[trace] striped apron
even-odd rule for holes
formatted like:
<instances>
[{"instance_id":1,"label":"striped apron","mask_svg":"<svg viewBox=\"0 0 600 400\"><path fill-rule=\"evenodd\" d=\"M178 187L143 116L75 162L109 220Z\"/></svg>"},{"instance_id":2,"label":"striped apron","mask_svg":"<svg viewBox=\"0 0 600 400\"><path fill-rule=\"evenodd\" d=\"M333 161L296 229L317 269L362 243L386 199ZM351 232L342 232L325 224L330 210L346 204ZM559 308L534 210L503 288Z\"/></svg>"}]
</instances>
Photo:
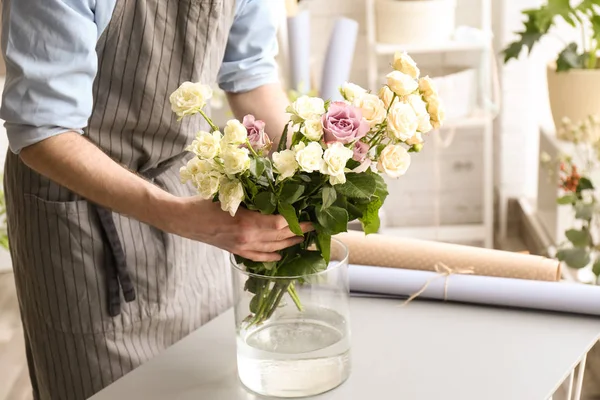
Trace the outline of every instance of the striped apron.
<instances>
[{"instance_id":1,"label":"striped apron","mask_svg":"<svg viewBox=\"0 0 600 400\"><path fill-rule=\"evenodd\" d=\"M11 251L26 339L29 367L35 398L63 400L88 398L230 307L231 295L227 254L219 249L162 232L148 225L98 207L30 169L11 153L6 160L5 178ZM99 68L94 85L94 107L85 135L116 161L177 196L191 196L195 191L179 182L178 171L187 159L184 149L199 129L206 129L200 118L193 117L178 123L170 110L169 95L184 81L214 82L222 61L235 10L235 0L117 0L111 21L97 44Z\"/></svg>"}]
</instances>

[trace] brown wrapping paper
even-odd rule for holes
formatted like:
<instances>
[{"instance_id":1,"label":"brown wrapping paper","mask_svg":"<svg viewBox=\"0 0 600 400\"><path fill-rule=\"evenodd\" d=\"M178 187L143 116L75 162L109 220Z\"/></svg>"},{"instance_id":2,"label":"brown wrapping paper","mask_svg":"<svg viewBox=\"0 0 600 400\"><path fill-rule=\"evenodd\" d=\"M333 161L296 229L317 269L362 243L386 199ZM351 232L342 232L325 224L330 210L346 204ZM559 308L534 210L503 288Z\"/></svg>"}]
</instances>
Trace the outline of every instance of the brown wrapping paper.
<instances>
[{"instance_id":1,"label":"brown wrapping paper","mask_svg":"<svg viewBox=\"0 0 600 400\"><path fill-rule=\"evenodd\" d=\"M544 281L558 281L560 277L560 265L558 261L538 256L467 246L374 234L366 236L363 232L352 231L335 236L349 248L350 264L431 271L436 271L436 265L441 263L454 270L461 270L472 269L474 275L478 275Z\"/></svg>"}]
</instances>

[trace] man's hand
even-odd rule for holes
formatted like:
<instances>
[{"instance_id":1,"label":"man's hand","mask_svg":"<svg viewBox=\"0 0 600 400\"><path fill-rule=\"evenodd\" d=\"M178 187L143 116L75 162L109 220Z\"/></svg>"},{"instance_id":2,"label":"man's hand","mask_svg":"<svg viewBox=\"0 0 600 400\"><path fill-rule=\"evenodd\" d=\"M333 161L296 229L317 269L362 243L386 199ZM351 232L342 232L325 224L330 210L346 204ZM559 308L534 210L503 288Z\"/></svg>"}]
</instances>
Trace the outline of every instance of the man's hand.
<instances>
[{"instance_id":1,"label":"man's hand","mask_svg":"<svg viewBox=\"0 0 600 400\"><path fill-rule=\"evenodd\" d=\"M277 261L281 258L276 252L300 243L305 238L297 236L290 230L286 221L282 216L266 215L240 208L234 218L220 209L220 204L194 197L181 199L178 206L172 208L174 215L167 220L168 225L163 229L188 238L210 244L235 254L254 261L265 262ZM312 231L312 227L310 223L301 223L302 232Z\"/></svg>"}]
</instances>

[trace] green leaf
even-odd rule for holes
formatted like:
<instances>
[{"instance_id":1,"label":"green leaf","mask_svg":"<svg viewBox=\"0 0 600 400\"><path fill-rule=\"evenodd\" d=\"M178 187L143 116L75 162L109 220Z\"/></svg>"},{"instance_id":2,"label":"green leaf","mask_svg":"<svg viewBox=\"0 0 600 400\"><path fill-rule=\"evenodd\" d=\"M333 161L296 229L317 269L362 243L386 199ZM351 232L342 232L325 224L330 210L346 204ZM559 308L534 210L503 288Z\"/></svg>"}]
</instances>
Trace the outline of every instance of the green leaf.
<instances>
[{"instance_id":1,"label":"green leaf","mask_svg":"<svg viewBox=\"0 0 600 400\"><path fill-rule=\"evenodd\" d=\"M249 170L252 176L256 178L262 176L265 170L265 159L261 158L255 158L251 160Z\"/></svg>"},{"instance_id":2,"label":"green leaf","mask_svg":"<svg viewBox=\"0 0 600 400\"><path fill-rule=\"evenodd\" d=\"M588 221L592 219L594 210L594 205L592 204L579 203L575 205L575 218L584 220L588 220Z\"/></svg>"},{"instance_id":3,"label":"green leaf","mask_svg":"<svg viewBox=\"0 0 600 400\"><path fill-rule=\"evenodd\" d=\"M308 183L312 182L311 178L309 176L302 174L297 175L297 177L301 180L306 183Z\"/></svg>"},{"instance_id":4,"label":"green leaf","mask_svg":"<svg viewBox=\"0 0 600 400\"><path fill-rule=\"evenodd\" d=\"M382 176L378 174L372 174L375 180L376 184L376 186L375 195L381 200L382 204L384 203L386 199L389 194L386 182Z\"/></svg>"},{"instance_id":5,"label":"green leaf","mask_svg":"<svg viewBox=\"0 0 600 400\"><path fill-rule=\"evenodd\" d=\"M270 215L274 213L277 207L277 200L275 194L271 192L262 192L254 197L254 202L256 206L261 213L266 215Z\"/></svg>"},{"instance_id":6,"label":"green leaf","mask_svg":"<svg viewBox=\"0 0 600 400\"><path fill-rule=\"evenodd\" d=\"M581 177L576 190L578 194L579 193L584 190L593 189L594 189L594 185L593 184L589 179L585 177Z\"/></svg>"},{"instance_id":7,"label":"green leaf","mask_svg":"<svg viewBox=\"0 0 600 400\"><path fill-rule=\"evenodd\" d=\"M375 192L377 185L373 174L361 173L362 174L351 173L346 175L346 182L343 184L339 184L334 186L337 192L350 198L368 199L372 197Z\"/></svg>"},{"instance_id":8,"label":"green leaf","mask_svg":"<svg viewBox=\"0 0 600 400\"><path fill-rule=\"evenodd\" d=\"M361 205L362 209L358 206L351 203L347 203L345 208L348 212L349 216L349 222L350 222L363 217L364 211L363 211L364 205Z\"/></svg>"},{"instance_id":9,"label":"green leaf","mask_svg":"<svg viewBox=\"0 0 600 400\"><path fill-rule=\"evenodd\" d=\"M572 248L568 249L559 250L556 255L559 260L564 262L572 268L579 269L586 267L590 262L590 256L586 249L582 248Z\"/></svg>"},{"instance_id":10,"label":"green leaf","mask_svg":"<svg viewBox=\"0 0 600 400\"><path fill-rule=\"evenodd\" d=\"M348 219L348 212L344 209L338 207L332 206L328 208L324 208L321 206L317 206L315 210L318 223L324 228L323 233L333 235L347 231Z\"/></svg>"},{"instance_id":11,"label":"green leaf","mask_svg":"<svg viewBox=\"0 0 600 400\"><path fill-rule=\"evenodd\" d=\"M258 294L259 292L265 288L268 283L268 281L264 279L261 279L256 277L250 276L245 283L244 290L254 294Z\"/></svg>"},{"instance_id":12,"label":"green leaf","mask_svg":"<svg viewBox=\"0 0 600 400\"><path fill-rule=\"evenodd\" d=\"M592 270L594 274L598 277L600 276L600 259L596 259L596 260L593 265Z\"/></svg>"},{"instance_id":13,"label":"green leaf","mask_svg":"<svg viewBox=\"0 0 600 400\"><path fill-rule=\"evenodd\" d=\"M244 181L246 189L250 193L250 197L253 198L258 194L258 188L254 182L250 179L249 178L245 178Z\"/></svg>"},{"instance_id":14,"label":"green leaf","mask_svg":"<svg viewBox=\"0 0 600 400\"><path fill-rule=\"evenodd\" d=\"M333 205L335 202L337 198L336 191L333 187L329 185L325 185L322 190L322 206L323 208L327 208Z\"/></svg>"},{"instance_id":15,"label":"green leaf","mask_svg":"<svg viewBox=\"0 0 600 400\"><path fill-rule=\"evenodd\" d=\"M295 277L308 275L324 271L327 267L328 263L326 263L323 257L319 252L313 251L305 251L300 254L300 257L294 259L287 263L277 271L277 276Z\"/></svg>"},{"instance_id":16,"label":"green leaf","mask_svg":"<svg viewBox=\"0 0 600 400\"><path fill-rule=\"evenodd\" d=\"M329 264L330 260L331 246L331 235L326 234L321 232L317 228L317 245L326 263Z\"/></svg>"},{"instance_id":17,"label":"green leaf","mask_svg":"<svg viewBox=\"0 0 600 400\"><path fill-rule=\"evenodd\" d=\"M368 204L364 210L363 215L359 220L361 221L365 234L370 234L377 233L380 228L380 224L379 211L383 203L379 198L377 198Z\"/></svg>"},{"instance_id":18,"label":"green leaf","mask_svg":"<svg viewBox=\"0 0 600 400\"><path fill-rule=\"evenodd\" d=\"M583 60L581 56L577 53L578 47L576 43L570 43L559 55L557 61L557 72L567 71L571 69L580 69L584 67Z\"/></svg>"},{"instance_id":19,"label":"green leaf","mask_svg":"<svg viewBox=\"0 0 600 400\"><path fill-rule=\"evenodd\" d=\"M587 247L590 243L590 237L588 231L584 230L568 229L565 234L568 240L572 243L574 247Z\"/></svg>"},{"instance_id":20,"label":"green leaf","mask_svg":"<svg viewBox=\"0 0 600 400\"><path fill-rule=\"evenodd\" d=\"M563 205L572 204L576 203L578 199L576 195L573 193L569 193L557 199L557 203L560 205Z\"/></svg>"},{"instance_id":21,"label":"green leaf","mask_svg":"<svg viewBox=\"0 0 600 400\"><path fill-rule=\"evenodd\" d=\"M347 162L346 167L350 169L354 169L360 166L361 164L361 163L353 159L351 159Z\"/></svg>"},{"instance_id":22,"label":"green leaf","mask_svg":"<svg viewBox=\"0 0 600 400\"><path fill-rule=\"evenodd\" d=\"M278 206L278 210L281 215L285 218L288 224L291 231L295 234L299 236L304 236L300 226L296 212L293 206L287 203L279 201Z\"/></svg>"},{"instance_id":23,"label":"green leaf","mask_svg":"<svg viewBox=\"0 0 600 400\"><path fill-rule=\"evenodd\" d=\"M289 204L293 204L298 201L304 192L305 186L290 182L286 182L283 187L281 193L279 197L280 200Z\"/></svg>"},{"instance_id":24,"label":"green leaf","mask_svg":"<svg viewBox=\"0 0 600 400\"><path fill-rule=\"evenodd\" d=\"M278 145L277 151L280 152L286 149L287 147L287 140L288 136L289 124L286 124L286 125L281 136L280 141Z\"/></svg>"},{"instance_id":25,"label":"green leaf","mask_svg":"<svg viewBox=\"0 0 600 400\"><path fill-rule=\"evenodd\" d=\"M527 19L524 23L524 30L516 33L521 37L518 40L512 43L503 51L504 56L504 62L506 63L512 59L517 59L524 48L528 48L529 54L534 46L549 29L552 24L552 19L549 15L546 8L543 7L538 10L527 10L523 12Z\"/></svg>"}]
</instances>

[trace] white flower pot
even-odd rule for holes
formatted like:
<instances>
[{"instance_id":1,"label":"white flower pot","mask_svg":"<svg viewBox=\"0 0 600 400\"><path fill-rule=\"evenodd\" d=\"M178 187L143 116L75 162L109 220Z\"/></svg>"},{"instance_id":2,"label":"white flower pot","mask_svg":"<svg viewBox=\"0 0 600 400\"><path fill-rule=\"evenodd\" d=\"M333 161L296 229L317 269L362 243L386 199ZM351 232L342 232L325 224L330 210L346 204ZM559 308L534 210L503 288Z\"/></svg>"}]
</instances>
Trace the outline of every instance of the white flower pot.
<instances>
[{"instance_id":1,"label":"white flower pot","mask_svg":"<svg viewBox=\"0 0 600 400\"><path fill-rule=\"evenodd\" d=\"M418 0L414 1L402 0L377 0L375 4L377 42L395 44L423 44L438 43L450 40L454 31L456 0Z\"/></svg>"},{"instance_id":2,"label":"white flower pot","mask_svg":"<svg viewBox=\"0 0 600 400\"><path fill-rule=\"evenodd\" d=\"M600 112L600 70L588 70L576 69L563 72L556 72L555 65L549 65L547 71L547 76L550 104L555 126L560 126L561 120L566 116L574 122L580 121L594 114L599 116Z\"/></svg>"}]
</instances>

